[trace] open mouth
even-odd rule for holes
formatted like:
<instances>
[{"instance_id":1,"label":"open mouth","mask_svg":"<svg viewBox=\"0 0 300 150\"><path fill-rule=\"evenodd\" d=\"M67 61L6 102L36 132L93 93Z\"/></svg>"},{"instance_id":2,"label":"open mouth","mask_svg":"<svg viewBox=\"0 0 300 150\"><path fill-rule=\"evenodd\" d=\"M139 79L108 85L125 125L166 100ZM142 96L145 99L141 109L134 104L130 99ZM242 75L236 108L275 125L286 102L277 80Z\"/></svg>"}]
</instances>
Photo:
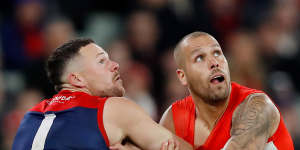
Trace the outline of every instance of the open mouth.
<instances>
[{"instance_id":1,"label":"open mouth","mask_svg":"<svg viewBox=\"0 0 300 150\"><path fill-rule=\"evenodd\" d=\"M113 77L113 80L116 81L120 80L121 78L119 73L115 73Z\"/></svg>"},{"instance_id":2,"label":"open mouth","mask_svg":"<svg viewBox=\"0 0 300 150\"><path fill-rule=\"evenodd\" d=\"M115 78L116 81L121 79L119 75Z\"/></svg>"},{"instance_id":3,"label":"open mouth","mask_svg":"<svg viewBox=\"0 0 300 150\"><path fill-rule=\"evenodd\" d=\"M221 83L225 80L224 75L215 75L215 77L214 75L210 81L212 83L216 84Z\"/></svg>"}]
</instances>

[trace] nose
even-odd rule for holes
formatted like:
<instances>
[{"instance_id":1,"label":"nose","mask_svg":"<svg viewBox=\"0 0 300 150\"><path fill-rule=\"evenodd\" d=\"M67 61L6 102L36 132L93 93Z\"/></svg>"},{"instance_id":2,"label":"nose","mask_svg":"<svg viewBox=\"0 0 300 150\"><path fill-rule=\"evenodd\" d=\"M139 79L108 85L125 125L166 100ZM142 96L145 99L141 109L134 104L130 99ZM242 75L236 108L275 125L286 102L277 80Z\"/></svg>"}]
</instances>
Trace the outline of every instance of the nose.
<instances>
[{"instance_id":1,"label":"nose","mask_svg":"<svg viewBox=\"0 0 300 150\"><path fill-rule=\"evenodd\" d=\"M219 65L218 61L214 58L213 57L210 61L210 69L218 68L219 66Z\"/></svg>"},{"instance_id":2,"label":"nose","mask_svg":"<svg viewBox=\"0 0 300 150\"><path fill-rule=\"evenodd\" d=\"M119 70L119 64L117 62L113 61L111 61L112 65L111 70L113 72Z\"/></svg>"}]
</instances>

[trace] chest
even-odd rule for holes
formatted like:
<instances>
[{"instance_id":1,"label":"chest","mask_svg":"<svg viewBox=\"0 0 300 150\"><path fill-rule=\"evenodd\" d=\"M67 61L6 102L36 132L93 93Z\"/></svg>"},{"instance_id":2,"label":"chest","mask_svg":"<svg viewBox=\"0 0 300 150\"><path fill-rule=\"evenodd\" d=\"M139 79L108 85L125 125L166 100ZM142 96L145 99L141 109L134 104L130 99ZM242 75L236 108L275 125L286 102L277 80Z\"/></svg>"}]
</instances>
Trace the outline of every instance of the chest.
<instances>
[{"instance_id":1,"label":"chest","mask_svg":"<svg viewBox=\"0 0 300 150\"><path fill-rule=\"evenodd\" d=\"M210 130L205 126L204 122L198 119L196 119L195 122L194 137L194 145L195 147L199 147L204 144L211 132L211 130Z\"/></svg>"},{"instance_id":2,"label":"chest","mask_svg":"<svg viewBox=\"0 0 300 150\"><path fill-rule=\"evenodd\" d=\"M223 118L222 120L218 121L218 122L213 128L209 128L204 121L203 121L199 119L195 119L194 139L194 147L198 148L198 150L206 150L221 149L229 139L230 137L231 122L231 118Z\"/></svg>"}]
</instances>

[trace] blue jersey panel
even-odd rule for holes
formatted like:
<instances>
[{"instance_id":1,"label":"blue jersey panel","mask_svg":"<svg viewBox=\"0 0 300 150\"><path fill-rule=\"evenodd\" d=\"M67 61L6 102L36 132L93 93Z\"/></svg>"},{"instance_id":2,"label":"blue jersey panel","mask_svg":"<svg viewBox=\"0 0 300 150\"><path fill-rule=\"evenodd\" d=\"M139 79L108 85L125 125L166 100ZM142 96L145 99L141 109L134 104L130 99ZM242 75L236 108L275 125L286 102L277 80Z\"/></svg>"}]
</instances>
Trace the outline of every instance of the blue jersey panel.
<instances>
[{"instance_id":1,"label":"blue jersey panel","mask_svg":"<svg viewBox=\"0 0 300 150\"><path fill-rule=\"evenodd\" d=\"M15 138L13 145L13 150L30 150L36 133L41 123L44 118L44 116L42 113L34 112L30 112L26 113L23 120L22 121Z\"/></svg>"},{"instance_id":2,"label":"blue jersey panel","mask_svg":"<svg viewBox=\"0 0 300 150\"><path fill-rule=\"evenodd\" d=\"M79 107L75 107L70 109L62 111L56 112L46 112L49 113L54 113L56 116L46 138L44 150L93 150L109 150L101 133L98 127L98 122L97 117L98 109L85 108ZM26 115L18 132L16 138L14 142L13 150L30 150L33 142L34 137L41 123L44 118L44 115L40 113L31 112Z\"/></svg>"},{"instance_id":3,"label":"blue jersey panel","mask_svg":"<svg viewBox=\"0 0 300 150\"><path fill-rule=\"evenodd\" d=\"M97 150L108 150L104 139L98 127L97 117L98 109L94 109L77 107L71 109L55 113L56 117L54 121L46 139L44 150L57 149L62 150L73 149Z\"/></svg>"}]
</instances>

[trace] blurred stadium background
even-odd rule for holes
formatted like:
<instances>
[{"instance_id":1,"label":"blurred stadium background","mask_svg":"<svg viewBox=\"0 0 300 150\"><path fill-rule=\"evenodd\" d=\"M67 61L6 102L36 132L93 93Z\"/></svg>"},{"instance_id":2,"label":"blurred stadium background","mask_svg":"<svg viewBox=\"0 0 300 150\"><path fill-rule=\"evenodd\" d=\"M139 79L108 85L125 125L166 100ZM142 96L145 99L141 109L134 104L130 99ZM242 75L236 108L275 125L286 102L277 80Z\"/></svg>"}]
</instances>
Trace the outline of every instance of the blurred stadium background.
<instances>
[{"instance_id":1,"label":"blurred stadium background","mask_svg":"<svg viewBox=\"0 0 300 150\"><path fill-rule=\"evenodd\" d=\"M300 44L299 40L300 36L299 28L300 0L111 0L107 1L91 0L1 0L0 5L0 129L0 149L6 150L11 149L11 144L21 119L27 110L44 98L48 98L55 93L52 86L48 81L44 69L44 62L51 51L64 42L75 37L90 37L107 50L113 59L119 63L121 67L120 71L127 91L126 96L131 98L143 107L157 122L165 109L174 101L183 97L188 94L187 90L178 82L175 71L176 67L173 60L172 51L175 44L185 35L197 30L210 33L219 41L228 60L230 65L232 80L250 87L266 91L279 107L295 144L295 149L300 149Z\"/></svg>"}]
</instances>

